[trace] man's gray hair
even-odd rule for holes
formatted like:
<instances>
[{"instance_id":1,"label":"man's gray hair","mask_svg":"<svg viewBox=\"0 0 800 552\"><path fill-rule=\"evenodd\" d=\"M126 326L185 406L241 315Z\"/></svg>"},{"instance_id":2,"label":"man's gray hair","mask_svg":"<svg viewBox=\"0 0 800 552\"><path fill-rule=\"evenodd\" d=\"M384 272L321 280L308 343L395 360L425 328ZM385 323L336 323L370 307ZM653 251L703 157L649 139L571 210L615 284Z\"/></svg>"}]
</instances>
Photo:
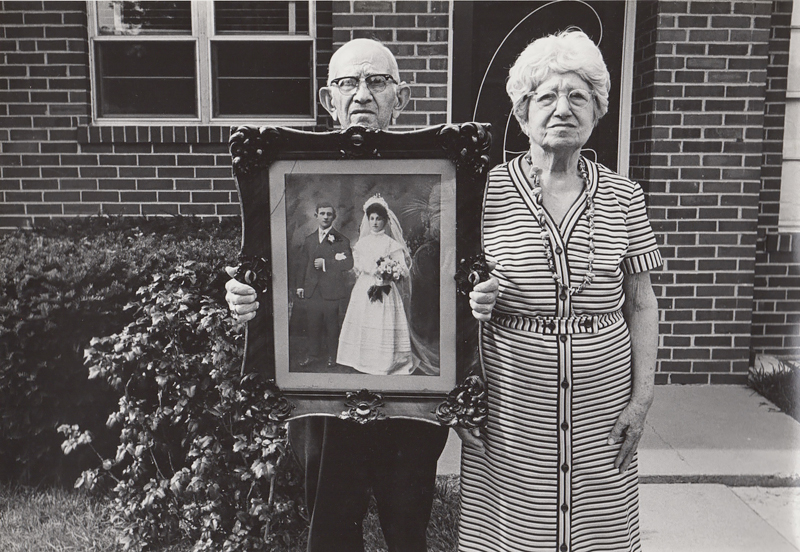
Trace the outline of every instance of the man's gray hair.
<instances>
[{"instance_id":1,"label":"man's gray hair","mask_svg":"<svg viewBox=\"0 0 800 552\"><path fill-rule=\"evenodd\" d=\"M328 67L328 74L327 85L331 86L331 76L333 72L331 69L334 68L342 52L352 48L359 48L366 45L375 46L382 50L390 64L390 73L397 83L400 83L399 68L395 57L391 50L378 40L363 38L356 38L342 45L331 57Z\"/></svg>"}]
</instances>

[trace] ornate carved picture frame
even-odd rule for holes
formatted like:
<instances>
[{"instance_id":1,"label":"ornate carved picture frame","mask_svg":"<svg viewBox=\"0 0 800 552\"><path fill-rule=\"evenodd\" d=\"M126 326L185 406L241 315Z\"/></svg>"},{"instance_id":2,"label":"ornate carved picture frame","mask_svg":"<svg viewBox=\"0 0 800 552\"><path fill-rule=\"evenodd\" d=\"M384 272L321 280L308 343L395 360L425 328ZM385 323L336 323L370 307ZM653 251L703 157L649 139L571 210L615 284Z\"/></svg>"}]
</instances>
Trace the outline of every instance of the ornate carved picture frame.
<instances>
[{"instance_id":1,"label":"ornate carved picture frame","mask_svg":"<svg viewBox=\"0 0 800 552\"><path fill-rule=\"evenodd\" d=\"M355 126L341 131L314 133L279 127L232 127L230 146L241 207L243 232L238 279L254 286L260 306L255 319L248 323L243 371L259 371L272 383L273 417L281 420L310 415L338 416L363 423L387 417L415 418L441 424L473 427L485 422L485 393L479 376L477 325L471 316L467 297L457 295L469 271L466 259L476 259L480 249L480 213L491 139L487 125L471 124L444 125L411 132L389 132Z\"/></svg>"}]
</instances>

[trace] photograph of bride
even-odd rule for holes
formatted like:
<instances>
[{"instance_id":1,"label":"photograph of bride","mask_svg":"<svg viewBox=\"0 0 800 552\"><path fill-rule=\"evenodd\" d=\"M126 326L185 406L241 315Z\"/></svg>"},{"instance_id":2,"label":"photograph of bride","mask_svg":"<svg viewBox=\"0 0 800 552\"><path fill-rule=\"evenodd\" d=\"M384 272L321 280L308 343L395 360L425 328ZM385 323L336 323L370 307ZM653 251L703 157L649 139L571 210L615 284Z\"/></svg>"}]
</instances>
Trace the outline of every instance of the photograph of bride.
<instances>
[{"instance_id":1,"label":"photograph of bride","mask_svg":"<svg viewBox=\"0 0 800 552\"><path fill-rule=\"evenodd\" d=\"M352 291L340 333L336 363L353 368L360 372L387 375L410 375L415 368L411 352L411 342L405 305L410 299L409 270L412 264L411 256L403 237L403 230L397 217L380 195L376 194L366 201L358 240L353 248L353 262L357 279Z\"/></svg>"}]
</instances>

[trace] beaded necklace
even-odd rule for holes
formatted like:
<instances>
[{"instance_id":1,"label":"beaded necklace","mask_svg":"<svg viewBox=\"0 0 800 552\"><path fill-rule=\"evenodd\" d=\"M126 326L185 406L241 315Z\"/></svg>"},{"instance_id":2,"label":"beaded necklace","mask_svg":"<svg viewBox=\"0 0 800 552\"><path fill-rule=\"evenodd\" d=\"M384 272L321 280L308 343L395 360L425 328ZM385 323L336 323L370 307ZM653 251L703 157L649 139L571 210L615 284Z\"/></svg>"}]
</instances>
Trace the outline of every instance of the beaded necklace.
<instances>
[{"instance_id":1,"label":"beaded necklace","mask_svg":"<svg viewBox=\"0 0 800 552\"><path fill-rule=\"evenodd\" d=\"M556 269L553 252L552 238L545 222L545 216L543 204L543 196L540 178L542 170L533 166L531 153L529 152L525 155L525 159L531 167L528 175L536 209L535 216L540 227L540 235L549 269L558 289L559 294L563 291L567 292L570 296L578 294L586 288L594 280L593 266L595 250L594 237L595 230L594 217L595 212L593 200L591 194L586 164L582 156L578 162L578 170L584 184L584 193L587 203L587 212L589 228L588 243L589 252L587 270L581 283L576 287L566 286Z\"/></svg>"}]
</instances>

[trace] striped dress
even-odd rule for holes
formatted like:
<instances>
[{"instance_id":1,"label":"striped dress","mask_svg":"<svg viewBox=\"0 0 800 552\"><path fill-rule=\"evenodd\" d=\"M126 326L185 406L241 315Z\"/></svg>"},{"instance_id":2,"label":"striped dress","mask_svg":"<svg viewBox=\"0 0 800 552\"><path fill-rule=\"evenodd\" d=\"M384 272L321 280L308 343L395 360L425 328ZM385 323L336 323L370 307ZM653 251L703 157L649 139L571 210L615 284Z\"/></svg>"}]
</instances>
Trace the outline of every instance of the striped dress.
<instances>
[{"instance_id":1,"label":"striped dress","mask_svg":"<svg viewBox=\"0 0 800 552\"><path fill-rule=\"evenodd\" d=\"M616 418L629 401L632 383L630 335L620 310L623 303L622 275L651 270L662 262L646 212L644 196L638 184L586 159L590 190L595 204L595 280L577 295L559 294L545 256L533 199L520 157L494 168L488 178L483 217L484 251L499 264L494 272L501 286L491 322L483 324L481 342L489 399L489 422L486 431L487 454L463 446L461 474L462 489L459 552L584 552L641 550L638 517L637 461L621 476L612 464L621 446L605 443ZM585 195L580 196L559 225L544 215L552 237L555 266L565 284L576 288L588 270L589 228Z\"/></svg>"}]
</instances>

